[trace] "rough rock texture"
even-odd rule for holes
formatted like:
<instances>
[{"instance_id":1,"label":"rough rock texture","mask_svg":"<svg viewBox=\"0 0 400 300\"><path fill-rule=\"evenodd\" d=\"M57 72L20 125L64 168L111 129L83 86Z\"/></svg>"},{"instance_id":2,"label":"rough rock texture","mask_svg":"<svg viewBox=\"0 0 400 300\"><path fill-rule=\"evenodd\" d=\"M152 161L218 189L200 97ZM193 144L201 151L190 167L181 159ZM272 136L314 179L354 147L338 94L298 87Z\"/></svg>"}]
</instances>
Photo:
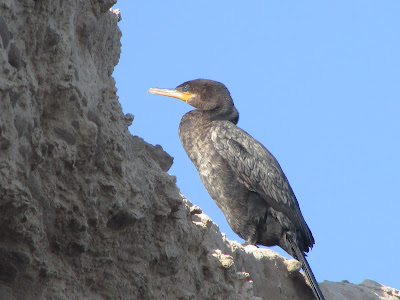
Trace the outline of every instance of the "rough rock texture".
<instances>
[{"instance_id":1,"label":"rough rock texture","mask_svg":"<svg viewBox=\"0 0 400 300\"><path fill-rule=\"evenodd\" d=\"M369 280L364 280L363 282L357 285L347 282L349 281L336 282L324 281L321 285L321 289L327 299L336 300L358 299L367 300L378 300L382 299L389 300L400 300L400 291L386 286L381 285L375 281Z\"/></svg>"},{"instance_id":2,"label":"rough rock texture","mask_svg":"<svg viewBox=\"0 0 400 300\"><path fill-rule=\"evenodd\" d=\"M115 83L111 75L120 55L120 32L117 25L119 14L109 11L115 0L2 0L0 4L0 272L0 299L313 299L297 262L280 257L274 251L244 246L226 239L211 220L181 195L175 184L175 178L166 173L173 159L158 146L153 146L130 134L127 129L133 119L132 115L123 115L116 94ZM334 299L345 293L338 287L331 293L332 283L324 283L323 288Z\"/></svg>"}]
</instances>

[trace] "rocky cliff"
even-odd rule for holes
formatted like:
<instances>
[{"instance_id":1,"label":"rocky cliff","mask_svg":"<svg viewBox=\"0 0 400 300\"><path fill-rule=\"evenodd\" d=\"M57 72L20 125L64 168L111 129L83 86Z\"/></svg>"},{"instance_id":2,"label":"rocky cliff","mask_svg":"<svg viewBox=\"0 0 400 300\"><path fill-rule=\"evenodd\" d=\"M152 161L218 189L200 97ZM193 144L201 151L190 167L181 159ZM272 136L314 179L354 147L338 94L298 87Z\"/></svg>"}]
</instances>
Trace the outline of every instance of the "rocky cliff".
<instances>
[{"instance_id":1,"label":"rocky cliff","mask_svg":"<svg viewBox=\"0 0 400 300\"><path fill-rule=\"evenodd\" d=\"M134 116L123 114L116 95L115 82L111 76L120 54L120 31L117 25L119 14L109 10L115 1L111 0L70 1L56 0L2 0L0 4L0 240L0 299L312 299L312 294L295 260L288 260L269 250L249 246L245 247L224 237L213 222L179 193L174 177L167 174L173 160L160 146L153 146L127 132ZM326 283L321 285L328 299L357 299L345 297L352 288L370 295L370 299L400 299L399 291L373 284L365 284L362 289L348 283Z\"/></svg>"}]
</instances>

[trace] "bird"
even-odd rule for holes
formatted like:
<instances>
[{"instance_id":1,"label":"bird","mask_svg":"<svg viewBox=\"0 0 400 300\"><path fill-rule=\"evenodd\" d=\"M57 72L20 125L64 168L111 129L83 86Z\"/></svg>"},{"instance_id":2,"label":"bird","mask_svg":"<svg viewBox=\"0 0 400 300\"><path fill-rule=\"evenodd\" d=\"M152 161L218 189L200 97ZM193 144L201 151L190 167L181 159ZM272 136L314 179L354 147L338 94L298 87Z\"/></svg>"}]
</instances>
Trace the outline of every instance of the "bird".
<instances>
[{"instance_id":1,"label":"bird","mask_svg":"<svg viewBox=\"0 0 400 300\"><path fill-rule=\"evenodd\" d=\"M275 157L258 141L249 134L237 126L239 115L229 91L223 83L206 79L197 79L182 83L174 89L151 88L147 91L152 94L172 97L182 100L195 108L184 115L181 119L178 132L182 145L191 161L195 166L204 185L211 197L222 211L232 230L248 244L254 245L279 246L289 254L300 262L316 299L323 300L324 297L304 254L315 244L314 238L302 214L297 200L288 180Z\"/></svg>"}]
</instances>

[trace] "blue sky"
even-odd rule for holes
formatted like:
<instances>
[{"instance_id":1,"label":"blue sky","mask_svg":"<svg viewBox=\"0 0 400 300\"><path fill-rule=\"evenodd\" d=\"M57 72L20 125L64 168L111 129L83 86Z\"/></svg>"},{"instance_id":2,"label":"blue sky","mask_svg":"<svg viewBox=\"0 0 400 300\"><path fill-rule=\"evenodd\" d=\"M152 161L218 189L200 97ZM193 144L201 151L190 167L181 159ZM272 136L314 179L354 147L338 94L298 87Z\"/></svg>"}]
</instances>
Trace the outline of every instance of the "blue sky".
<instances>
[{"instance_id":1,"label":"blue sky","mask_svg":"<svg viewBox=\"0 0 400 300\"><path fill-rule=\"evenodd\" d=\"M177 132L180 119L191 107L176 99L146 94L149 87L173 88L187 80L205 78L223 82L229 89L240 113L239 125L266 146L277 158L288 178L297 197L304 216L316 240L316 244L309 254L309 261L318 281L328 280L335 281L348 280L355 284L367 278L400 289L399 261L400 237L400 174L400 117L400 0L335 1L330 3L319 1L252 1L246 4L242 1L136 1L121 0L113 7L121 9L122 55L114 73L120 101L125 113L132 113L135 117L130 131L152 144L159 144L176 159L169 173L177 177L177 183L183 194L210 216L230 239L239 240L227 224L224 217L207 193L180 143ZM278 253L285 253L276 247Z\"/></svg>"}]
</instances>

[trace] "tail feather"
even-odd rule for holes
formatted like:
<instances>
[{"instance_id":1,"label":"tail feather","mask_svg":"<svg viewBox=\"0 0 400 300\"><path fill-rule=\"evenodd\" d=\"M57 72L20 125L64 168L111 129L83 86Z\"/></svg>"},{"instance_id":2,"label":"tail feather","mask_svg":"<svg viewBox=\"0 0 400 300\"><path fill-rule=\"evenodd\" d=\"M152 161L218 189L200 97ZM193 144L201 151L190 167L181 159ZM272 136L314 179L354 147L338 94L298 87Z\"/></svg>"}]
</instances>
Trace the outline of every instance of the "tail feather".
<instances>
[{"instance_id":1,"label":"tail feather","mask_svg":"<svg viewBox=\"0 0 400 300\"><path fill-rule=\"evenodd\" d=\"M302 265L302 269L303 269L308 280L309 284L313 291L314 295L317 300L325 300L325 299L321 291L313 273L306 259L304 252L299 249L298 245L290 240L289 240L293 250L296 255L296 258L300 261Z\"/></svg>"}]
</instances>

